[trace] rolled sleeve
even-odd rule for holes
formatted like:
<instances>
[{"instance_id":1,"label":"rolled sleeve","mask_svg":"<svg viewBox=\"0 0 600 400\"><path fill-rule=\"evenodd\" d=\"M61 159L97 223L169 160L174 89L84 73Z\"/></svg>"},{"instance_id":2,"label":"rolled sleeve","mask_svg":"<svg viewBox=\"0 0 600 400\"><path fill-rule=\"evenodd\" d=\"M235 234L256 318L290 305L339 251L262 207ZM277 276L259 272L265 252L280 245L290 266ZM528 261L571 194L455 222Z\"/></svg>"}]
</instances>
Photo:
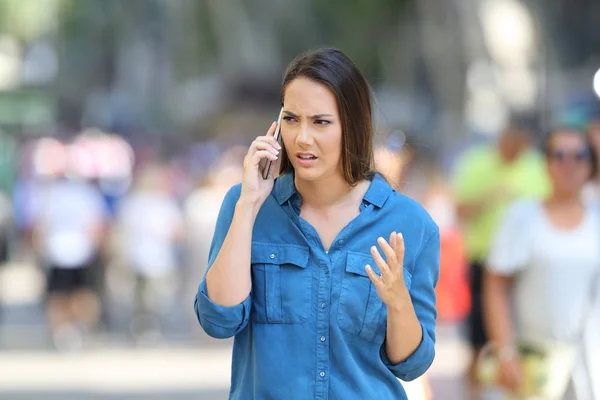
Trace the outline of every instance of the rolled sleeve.
<instances>
[{"instance_id":1,"label":"rolled sleeve","mask_svg":"<svg viewBox=\"0 0 600 400\"><path fill-rule=\"evenodd\" d=\"M251 308L251 296L249 296L241 303L237 305L228 307L222 306L213 302L207 295L206 283L203 279L195 299L195 312L202 327L209 336L216 338L228 338L233 336L245 328L248 322Z\"/></svg>"},{"instance_id":2,"label":"rolled sleeve","mask_svg":"<svg viewBox=\"0 0 600 400\"><path fill-rule=\"evenodd\" d=\"M380 353L382 361L386 366L395 376L404 381L411 381L422 375L431 365L435 356L435 339L430 336L425 328L421 325L423 332L422 341L413 354L406 360L397 364L392 364L388 358L385 349L385 343L381 348Z\"/></svg>"},{"instance_id":3,"label":"rolled sleeve","mask_svg":"<svg viewBox=\"0 0 600 400\"><path fill-rule=\"evenodd\" d=\"M410 295L416 315L421 325L422 331L422 339L420 344L412 355L404 361L395 365L390 362L385 351L385 341L380 350L381 358L383 362L394 375L404 381L411 381L422 375L429 369L435 358L435 330L437 314L435 288L439 279L440 257L440 243L439 228L432 222L432 232L424 242L415 259Z\"/></svg>"}]
</instances>

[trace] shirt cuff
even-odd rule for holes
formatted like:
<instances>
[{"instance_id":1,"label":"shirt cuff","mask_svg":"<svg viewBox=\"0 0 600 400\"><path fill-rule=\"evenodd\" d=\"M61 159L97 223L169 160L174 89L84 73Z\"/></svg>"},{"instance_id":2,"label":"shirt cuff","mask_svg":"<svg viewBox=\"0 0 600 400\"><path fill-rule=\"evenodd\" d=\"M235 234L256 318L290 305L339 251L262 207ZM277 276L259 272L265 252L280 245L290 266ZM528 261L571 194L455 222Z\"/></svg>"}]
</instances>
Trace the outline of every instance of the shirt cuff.
<instances>
[{"instance_id":1,"label":"shirt cuff","mask_svg":"<svg viewBox=\"0 0 600 400\"><path fill-rule=\"evenodd\" d=\"M413 354L406 360L397 364L392 364L387 356L385 348L385 341L380 350L381 359L388 369L393 372L395 376L404 381L411 381L424 374L433 362L435 354L434 341L421 324L422 332L422 338L421 342Z\"/></svg>"},{"instance_id":2,"label":"shirt cuff","mask_svg":"<svg viewBox=\"0 0 600 400\"><path fill-rule=\"evenodd\" d=\"M242 303L232 306L224 306L214 303L207 295L206 281L202 280L196 298L196 313L201 324L207 333L212 336L219 337L230 337L236 334L245 327L249 318L251 306L251 296L249 295Z\"/></svg>"}]
</instances>

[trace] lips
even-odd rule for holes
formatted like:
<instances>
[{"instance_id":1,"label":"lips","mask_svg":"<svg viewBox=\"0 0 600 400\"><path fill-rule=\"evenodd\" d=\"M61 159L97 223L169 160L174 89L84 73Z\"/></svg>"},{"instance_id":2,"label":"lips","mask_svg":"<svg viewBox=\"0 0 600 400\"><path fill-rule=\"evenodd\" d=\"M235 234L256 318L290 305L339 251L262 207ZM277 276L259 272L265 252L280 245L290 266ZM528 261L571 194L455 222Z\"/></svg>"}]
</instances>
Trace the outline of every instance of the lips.
<instances>
[{"instance_id":1,"label":"lips","mask_svg":"<svg viewBox=\"0 0 600 400\"><path fill-rule=\"evenodd\" d=\"M312 160L316 160L317 158L314 154L310 153L298 153L296 154L299 159L308 161Z\"/></svg>"},{"instance_id":2,"label":"lips","mask_svg":"<svg viewBox=\"0 0 600 400\"><path fill-rule=\"evenodd\" d=\"M296 161L295 165L298 167L304 167L308 168L316 164L318 158L313 153L305 152L298 152L300 153L296 153Z\"/></svg>"}]
</instances>

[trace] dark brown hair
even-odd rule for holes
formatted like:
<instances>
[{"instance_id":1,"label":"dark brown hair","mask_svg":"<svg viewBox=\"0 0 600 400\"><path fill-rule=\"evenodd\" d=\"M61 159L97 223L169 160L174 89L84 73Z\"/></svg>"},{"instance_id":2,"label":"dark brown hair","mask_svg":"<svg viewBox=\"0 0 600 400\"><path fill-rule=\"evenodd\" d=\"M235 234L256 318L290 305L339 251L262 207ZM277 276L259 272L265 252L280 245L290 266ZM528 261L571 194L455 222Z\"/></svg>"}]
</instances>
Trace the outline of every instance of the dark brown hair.
<instances>
[{"instance_id":1,"label":"dark brown hair","mask_svg":"<svg viewBox=\"0 0 600 400\"><path fill-rule=\"evenodd\" d=\"M301 55L294 59L289 65L285 73L281 88L281 102L283 106L286 86L295 79L302 77L325 86L335 95L342 126L342 166L345 179L352 186L363 180L370 180L373 176L373 129L371 95L371 89L365 77L350 59L340 51L334 48L321 48ZM284 150L281 155L280 174L292 171L293 167Z\"/></svg>"}]
</instances>

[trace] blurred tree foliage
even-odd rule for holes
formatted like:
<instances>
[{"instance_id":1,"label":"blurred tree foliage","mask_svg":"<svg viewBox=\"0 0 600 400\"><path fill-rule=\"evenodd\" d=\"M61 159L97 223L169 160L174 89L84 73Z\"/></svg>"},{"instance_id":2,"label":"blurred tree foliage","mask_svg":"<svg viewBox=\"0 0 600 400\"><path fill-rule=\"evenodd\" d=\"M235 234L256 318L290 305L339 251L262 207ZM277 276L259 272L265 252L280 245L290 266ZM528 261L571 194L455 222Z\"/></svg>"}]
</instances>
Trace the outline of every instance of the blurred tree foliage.
<instances>
[{"instance_id":1,"label":"blurred tree foliage","mask_svg":"<svg viewBox=\"0 0 600 400\"><path fill-rule=\"evenodd\" d=\"M57 94L74 118L83 112L84 100L89 93L99 89L133 91L118 77L123 69L144 70L148 59L131 57L138 43L146 43L153 54L150 58L154 64L151 94L164 94L176 83L217 74L223 82L254 82L258 85L278 84L284 66L298 53L317 46L332 45L341 48L350 55L371 79L389 79L395 69L400 69L398 57L402 22L410 18L412 0L381 0L376 3L365 0L344 1L340 0L299 2L263 0L209 0L200 2L192 0L52 0L60 3L60 12L56 32L56 43L59 54L61 69L56 86ZM143 96L138 100L147 102L149 97Z\"/></svg>"},{"instance_id":2,"label":"blurred tree foliage","mask_svg":"<svg viewBox=\"0 0 600 400\"><path fill-rule=\"evenodd\" d=\"M460 43L461 17L459 4L475 6L481 1L387 0L203 0L0 0L0 35L8 34L18 39L25 52L32 43L43 39L53 45L59 59L59 74L49 89L59 102L62 120L74 125L93 109L91 120L112 122L117 119L124 125L140 123L167 129L193 126L204 117L242 93L247 104L262 99L275 99L283 68L298 53L317 46L328 45L339 47L355 61L375 86L384 81L387 89L413 92L431 104L438 102L431 110L450 110L460 116L465 65L464 44ZM584 60L598 42L600 35L592 35L597 27L592 20L600 11L598 0L525 0L539 14L546 27L553 27L554 20L563 22L546 32L562 45L558 55L576 62ZM574 21L585 21L573 30Z\"/></svg>"}]
</instances>

